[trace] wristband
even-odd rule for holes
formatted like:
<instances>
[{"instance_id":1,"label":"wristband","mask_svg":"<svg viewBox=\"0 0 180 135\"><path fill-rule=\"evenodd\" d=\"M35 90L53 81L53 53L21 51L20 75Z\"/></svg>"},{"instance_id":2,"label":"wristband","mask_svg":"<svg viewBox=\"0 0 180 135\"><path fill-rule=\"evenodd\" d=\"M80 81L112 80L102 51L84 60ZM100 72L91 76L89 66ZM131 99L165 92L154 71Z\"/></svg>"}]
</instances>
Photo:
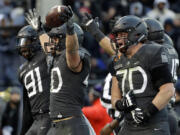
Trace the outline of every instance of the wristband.
<instances>
[{"instance_id":1,"label":"wristband","mask_svg":"<svg viewBox=\"0 0 180 135\"><path fill-rule=\"evenodd\" d=\"M44 24L43 23L38 31L37 31L39 36L45 33L47 33L52 29L48 27Z\"/></svg>"},{"instance_id":2,"label":"wristband","mask_svg":"<svg viewBox=\"0 0 180 135\"><path fill-rule=\"evenodd\" d=\"M100 42L105 36L99 29L92 33L92 34L95 38L97 42Z\"/></svg>"},{"instance_id":3,"label":"wristband","mask_svg":"<svg viewBox=\"0 0 180 135\"><path fill-rule=\"evenodd\" d=\"M68 35L73 35L75 32L74 28L74 24L72 20L73 19L71 19L67 21L66 26L66 31Z\"/></svg>"},{"instance_id":4,"label":"wristband","mask_svg":"<svg viewBox=\"0 0 180 135\"><path fill-rule=\"evenodd\" d=\"M158 112L159 112L158 108L152 103L150 103L147 107L145 111L148 117L151 117L152 116Z\"/></svg>"},{"instance_id":5,"label":"wristband","mask_svg":"<svg viewBox=\"0 0 180 135\"><path fill-rule=\"evenodd\" d=\"M120 111L124 111L124 109L125 109L121 100L117 100L119 101L116 101L115 105L116 109Z\"/></svg>"},{"instance_id":6,"label":"wristband","mask_svg":"<svg viewBox=\"0 0 180 135\"><path fill-rule=\"evenodd\" d=\"M95 38L97 42L100 42L105 36L100 30L96 23L95 22L90 20L90 22L89 20L90 24L88 24L87 31L92 34ZM87 25L87 24L86 23L86 25Z\"/></svg>"},{"instance_id":7,"label":"wristband","mask_svg":"<svg viewBox=\"0 0 180 135\"><path fill-rule=\"evenodd\" d=\"M67 34L69 35L73 35L75 33L74 29L74 25L73 24L69 26L67 26Z\"/></svg>"}]
</instances>

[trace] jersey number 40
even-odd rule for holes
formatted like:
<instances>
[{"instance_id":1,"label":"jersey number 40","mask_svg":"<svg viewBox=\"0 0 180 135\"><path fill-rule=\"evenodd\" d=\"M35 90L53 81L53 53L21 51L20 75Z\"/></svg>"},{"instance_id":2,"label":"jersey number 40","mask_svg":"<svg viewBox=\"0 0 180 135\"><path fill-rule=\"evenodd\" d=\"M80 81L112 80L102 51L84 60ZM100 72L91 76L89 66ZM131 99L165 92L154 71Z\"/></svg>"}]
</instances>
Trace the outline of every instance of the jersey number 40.
<instances>
[{"instance_id":1,"label":"jersey number 40","mask_svg":"<svg viewBox=\"0 0 180 135\"><path fill-rule=\"evenodd\" d=\"M53 93L58 93L61 89L63 84L63 80L61 75L61 71L60 71L59 67L56 67L52 69L51 72L51 85L50 92ZM88 79L89 75L88 74L82 83L86 86L88 85Z\"/></svg>"}]
</instances>

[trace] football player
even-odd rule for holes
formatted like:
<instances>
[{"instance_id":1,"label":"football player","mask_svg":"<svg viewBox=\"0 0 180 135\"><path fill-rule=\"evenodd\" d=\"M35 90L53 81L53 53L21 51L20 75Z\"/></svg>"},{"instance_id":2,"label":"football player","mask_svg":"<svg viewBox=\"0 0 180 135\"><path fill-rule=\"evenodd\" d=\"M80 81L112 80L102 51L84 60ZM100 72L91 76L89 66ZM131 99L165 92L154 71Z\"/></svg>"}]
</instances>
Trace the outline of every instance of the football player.
<instances>
[{"instance_id":1,"label":"football player","mask_svg":"<svg viewBox=\"0 0 180 135\"><path fill-rule=\"evenodd\" d=\"M113 31L115 39L116 47L116 56L112 65L112 81L112 104L116 109L120 111L125 112L125 118L123 125L119 134L124 135L126 134L131 135L139 135L143 134L154 135L162 135L166 134L169 135L169 129L167 119L167 113L165 107L174 93L174 89L172 77L168 65L167 50L163 47L159 45L154 43L150 45L145 45L144 42L146 41L148 33L147 29L147 25L139 18L134 16L125 16L116 21ZM101 32L97 31L93 35L99 36L98 41L102 43L106 40L106 44L110 45L111 44ZM89 19L89 21L85 21L86 26L90 28L90 27L95 24L93 19Z\"/></svg>"},{"instance_id":2,"label":"football player","mask_svg":"<svg viewBox=\"0 0 180 135\"><path fill-rule=\"evenodd\" d=\"M23 108L24 106L23 113L23 126L21 134L30 135L45 135L49 129L50 127L49 106L49 98L50 80L50 76L47 71L47 68L46 57L44 53L41 49L37 33L30 25L27 25L22 28L19 32L17 36L18 38L18 51L20 55L24 57L27 61L19 68L19 79L22 84L24 89L23 92L23 104L24 102ZM30 115L32 115L33 119L32 123L29 122Z\"/></svg>"},{"instance_id":3,"label":"football player","mask_svg":"<svg viewBox=\"0 0 180 135\"><path fill-rule=\"evenodd\" d=\"M179 62L178 55L174 47L172 46L174 46L172 41L169 36L165 33L164 34L164 29L162 25L157 20L149 18L144 18L146 19L143 19L147 25L148 29L148 39L149 41L153 41L164 46L166 48L167 48L169 56L170 61L169 62L170 67L169 67L174 80L174 84L177 80L177 70L179 66Z\"/></svg>"},{"instance_id":4,"label":"football player","mask_svg":"<svg viewBox=\"0 0 180 135\"><path fill-rule=\"evenodd\" d=\"M43 41L43 35L40 36L41 44L47 53L51 53L54 58L51 71L51 77L50 100L50 116L52 120L52 126L47 135L69 135L67 134L76 135L96 135L90 124L86 118L83 114L81 110L84 101L84 90L87 85L87 80L89 75L90 69L89 53L86 50L79 47L82 43L81 37L83 36L83 32L79 25L72 22L71 18L73 14L69 7L67 22L59 27L53 28L47 33L49 38L47 43L47 39ZM30 16L33 17L29 20L39 20L37 19L32 19L36 16ZM33 23L30 22L31 25L34 26Z\"/></svg>"},{"instance_id":5,"label":"football player","mask_svg":"<svg viewBox=\"0 0 180 135\"><path fill-rule=\"evenodd\" d=\"M164 33L164 29L162 25L157 20L149 18L145 18L144 21L146 22L148 29L148 40L156 42L162 45L166 48L167 48L169 56L169 68L171 72L173 79L174 83L176 83L177 79L177 70L179 66L179 62L178 55L175 49L172 41L168 35ZM175 95L171 100L169 104L168 105L168 119L170 130L171 135L175 135L176 134L177 126L178 125L177 122L176 117L174 115L175 113L173 108L172 107L175 101Z\"/></svg>"},{"instance_id":6,"label":"football player","mask_svg":"<svg viewBox=\"0 0 180 135\"><path fill-rule=\"evenodd\" d=\"M84 13L83 16L82 21L82 25L89 33L93 35L93 36L99 44L105 51L108 55L112 56L116 54L116 53L113 47L114 47L114 44L112 44L111 40L107 35L106 37L99 28L97 16L94 20L91 15L92 14Z\"/></svg>"},{"instance_id":7,"label":"football player","mask_svg":"<svg viewBox=\"0 0 180 135\"><path fill-rule=\"evenodd\" d=\"M114 120L113 122L109 123L102 129L101 133L102 135L109 134L114 130L114 134L118 134L117 133L119 129L118 125L121 120L122 122L123 116L120 114L121 113L113 108L112 109L111 99L111 95L112 77L110 73L109 73L105 79L104 89L103 90L103 94L101 98L101 104L106 108L107 108L108 113ZM86 12L83 16L82 24L87 31L92 34L99 43L100 46L105 50L108 55L112 56L116 54L115 50L114 49L115 47L111 39L113 36L110 34L109 36L105 36L101 31L99 28L98 23L98 19L97 17L93 20L91 15L87 13ZM113 125L113 129L112 127Z\"/></svg>"},{"instance_id":8,"label":"football player","mask_svg":"<svg viewBox=\"0 0 180 135\"><path fill-rule=\"evenodd\" d=\"M117 21L114 26L113 31L115 38L116 47L123 55L114 59L112 75L117 76L112 78L112 104L117 110L126 112L124 125L121 129L120 133L123 135L126 134L140 135L145 133L149 135L160 135L169 134L169 129L167 119L167 113L165 107L173 95L174 93L174 89L172 76L169 69L168 64L167 50L163 47L155 43L146 45L144 42L146 41L148 33L147 26L141 19L135 16L124 16ZM134 97L129 93L133 93ZM134 107L134 102L136 103Z\"/></svg>"}]
</instances>

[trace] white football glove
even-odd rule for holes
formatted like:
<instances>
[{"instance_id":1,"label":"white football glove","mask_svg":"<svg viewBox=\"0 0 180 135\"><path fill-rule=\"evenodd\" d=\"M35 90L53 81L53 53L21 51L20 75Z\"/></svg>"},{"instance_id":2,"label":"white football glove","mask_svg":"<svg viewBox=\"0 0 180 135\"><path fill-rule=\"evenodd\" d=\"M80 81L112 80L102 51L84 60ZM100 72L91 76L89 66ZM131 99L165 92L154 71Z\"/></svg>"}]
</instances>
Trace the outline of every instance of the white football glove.
<instances>
[{"instance_id":1,"label":"white football glove","mask_svg":"<svg viewBox=\"0 0 180 135\"><path fill-rule=\"evenodd\" d=\"M41 30L41 26L42 22L41 24L41 19L39 15L38 16L37 12L35 8L33 10L31 9L30 8L28 13L26 13L26 17L25 18L28 23L35 29L33 30L40 31Z\"/></svg>"}]
</instances>

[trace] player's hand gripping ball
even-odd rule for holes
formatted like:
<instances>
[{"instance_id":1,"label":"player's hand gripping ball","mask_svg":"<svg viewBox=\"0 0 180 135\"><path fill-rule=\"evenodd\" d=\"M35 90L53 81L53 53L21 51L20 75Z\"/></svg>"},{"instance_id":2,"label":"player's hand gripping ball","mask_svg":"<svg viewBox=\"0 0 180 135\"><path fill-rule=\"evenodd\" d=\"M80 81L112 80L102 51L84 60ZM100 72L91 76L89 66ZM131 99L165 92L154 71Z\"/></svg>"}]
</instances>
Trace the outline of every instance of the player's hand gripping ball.
<instances>
[{"instance_id":1,"label":"player's hand gripping ball","mask_svg":"<svg viewBox=\"0 0 180 135\"><path fill-rule=\"evenodd\" d=\"M51 27L49 28L58 27L62 25L66 22L73 16L73 12L70 6L61 5L57 5L57 6L52 7L46 16L46 26Z\"/></svg>"}]
</instances>

